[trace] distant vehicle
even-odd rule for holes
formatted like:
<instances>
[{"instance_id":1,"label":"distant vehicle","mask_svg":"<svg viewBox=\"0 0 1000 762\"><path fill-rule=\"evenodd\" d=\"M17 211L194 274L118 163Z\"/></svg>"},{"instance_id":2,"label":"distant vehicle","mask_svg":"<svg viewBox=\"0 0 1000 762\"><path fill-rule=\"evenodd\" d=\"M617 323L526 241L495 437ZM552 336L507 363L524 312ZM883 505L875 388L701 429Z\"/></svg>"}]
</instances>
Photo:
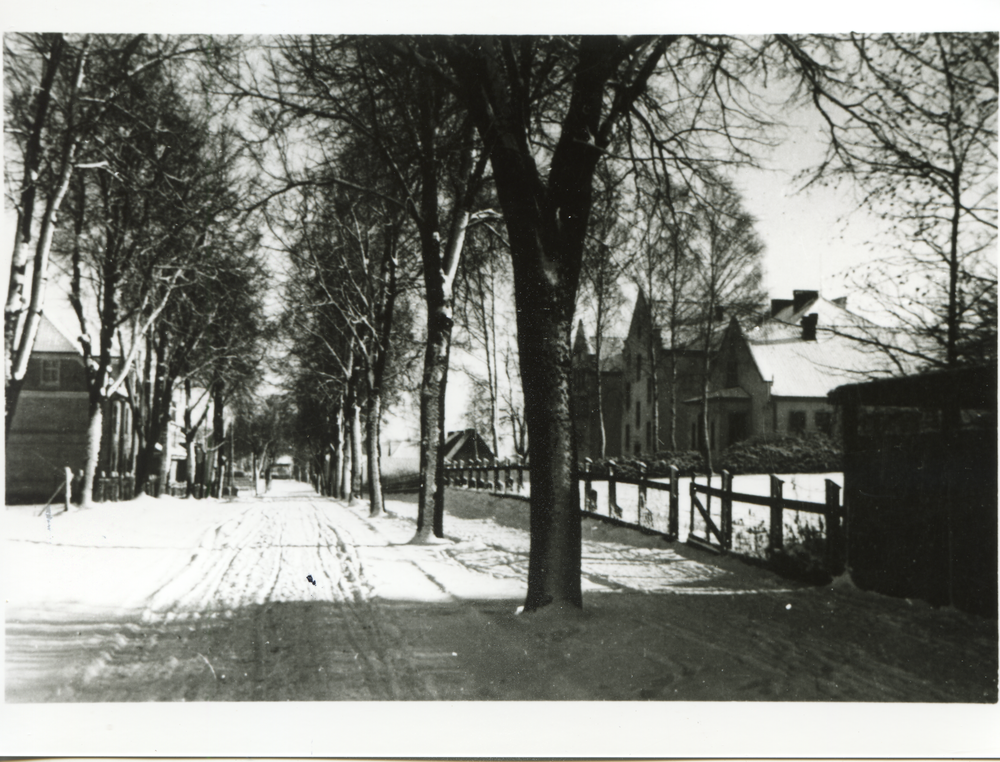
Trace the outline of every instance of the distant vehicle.
<instances>
[{"instance_id":1,"label":"distant vehicle","mask_svg":"<svg viewBox=\"0 0 1000 762\"><path fill-rule=\"evenodd\" d=\"M290 479L293 477L292 470L292 464L288 463L275 463L271 468L271 479Z\"/></svg>"}]
</instances>

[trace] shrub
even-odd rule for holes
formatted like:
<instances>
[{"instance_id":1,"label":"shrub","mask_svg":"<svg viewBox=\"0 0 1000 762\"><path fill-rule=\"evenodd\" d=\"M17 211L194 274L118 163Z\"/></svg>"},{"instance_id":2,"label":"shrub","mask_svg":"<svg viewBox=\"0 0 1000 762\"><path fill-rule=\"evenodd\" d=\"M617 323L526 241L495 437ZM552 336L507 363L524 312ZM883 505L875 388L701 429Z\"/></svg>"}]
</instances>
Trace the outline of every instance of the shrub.
<instances>
[{"instance_id":1,"label":"shrub","mask_svg":"<svg viewBox=\"0 0 1000 762\"><path fill-rule=\"evenodd\" d=\"M698 451L664 451L648 458L608 458L594 462L590 470L594 476L603 477L607 476L609 463L613 460L616 476L627 478L638 478L640 474L640 464L646 464L646 478L660 478L670 476L670 465L676 466L682 474L690 474L694 469L700 473L704 471L704 460Z\"/></svg>"},{"instance_id":2,"label":"shrub","mask_svg":"<svg viewBox=\"0 0 1000 762\"><path fill-rule=\"evenodd\" d=\"M842 470L842 451L838 442L825 434L811 433L799 436L780 434L761 435L734 444L714 458L713 467L716 472L727 470L734 475L745 474L763 474L822 473ZM626 478L638 478L640 464L646 464L646 477L657 478L669 476L671 464L676 466L682 475L701 474L707 469L701 452L693 450L660 451L652 456L642 457L606 458L593 463L590 470L595 477L606 477L609 462L614 461L616 475Z\"/></svg>"},{"instance_id":3,"label":"shrub","mask_svg":"<svg viewBox=\"0 0 1000 762\"><path fill-rule=\"evenodd\" d=\"M720 454L715 463L716 470L727 470L732 474L801 473L820 473L842 470L843 454L839 444L829 436L819 433L812 433L800 436L775 434L755 437L734 444Z\"/></svg>"}]
</instances>

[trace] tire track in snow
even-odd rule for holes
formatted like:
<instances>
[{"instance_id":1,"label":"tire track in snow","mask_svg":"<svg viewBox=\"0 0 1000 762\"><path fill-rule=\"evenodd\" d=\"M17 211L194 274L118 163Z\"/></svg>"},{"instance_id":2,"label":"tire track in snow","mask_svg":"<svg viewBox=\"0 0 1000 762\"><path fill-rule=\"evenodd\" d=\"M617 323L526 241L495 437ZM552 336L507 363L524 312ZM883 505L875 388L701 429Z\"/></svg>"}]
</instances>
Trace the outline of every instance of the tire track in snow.
<instances>
[{"instance_id":1,"label":"tire track in snow","mask_svg":"<svg viewBox=\"0 0 1000 762\"><path fill-rule=\"evenodd\" d=\"M352 530L367 534L366 527L335 502L289 501L256 502L208 532L187 566L152 596L142 617L145 622L169 624L175 620L196 620L221 616L232 621L232 628L247 628L246 635L233 635L235 651L245 653L247 678L252 686L249 698L274 701L275 694L289 698L288 674L307 674L306 680L315 680L312 672L327 672L331 678L344 670L344 660L357 661L353 668L364 681L364 697L378 699L428 699L437 697L431 678L420 674L404 631L389 608L376 601ZM304 604L285 608L284 603Z\"/></svg>"}]
</instances>

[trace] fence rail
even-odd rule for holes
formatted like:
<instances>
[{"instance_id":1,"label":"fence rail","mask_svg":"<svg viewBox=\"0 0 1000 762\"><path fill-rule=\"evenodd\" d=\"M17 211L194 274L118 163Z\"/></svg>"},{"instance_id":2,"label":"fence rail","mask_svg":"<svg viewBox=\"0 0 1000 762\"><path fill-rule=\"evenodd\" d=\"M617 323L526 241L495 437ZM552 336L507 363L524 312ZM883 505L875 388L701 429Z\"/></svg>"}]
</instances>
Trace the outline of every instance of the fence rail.
<instances>
[{"instance_id":1,"label":"fence rail","mask_svg":"<svg viewBox=\"0 0 1000 762\"><path fill-rule=\"evenodd\" d=\"M783 497L783 479L770 475L770 495L762 495L733 491L733 476L724 470L721 474L721 487L711 486L712 475L706 475L707 484L698 483L694 474L687 491L690 502L688 542L720 552L748 554L734 548L733 504L742 504L768 508L766 555L771 555L785 551L785 511L791 511L823 516L824 525L824 565L830 574L842 572L846 526L846 513L840 501L840 486L829 479L825 479L825 502L815 502ZM617 475L613 461L608 464L607 474L598 475L591 472L592 462L586 459L576 476L582 487L582 514L660 534L672 540L680 539L680 472L671 465L669 478L653 480L645 476L645 465L639 464L639 477ZM515 461L479 461L461 461L445 467L446 485L489 492L495 495L525 499L530 498L530 465ZM668 494L665 531L657 531L649 502L649 491ZM635 510L621 505L618 499L618 487L624 485L635 486L638 492ZM594 484L607 483L607 514L599 513L599 496ZM719 508L713 513L712 498L718 499Z\"/></svg>"}]
</instances>

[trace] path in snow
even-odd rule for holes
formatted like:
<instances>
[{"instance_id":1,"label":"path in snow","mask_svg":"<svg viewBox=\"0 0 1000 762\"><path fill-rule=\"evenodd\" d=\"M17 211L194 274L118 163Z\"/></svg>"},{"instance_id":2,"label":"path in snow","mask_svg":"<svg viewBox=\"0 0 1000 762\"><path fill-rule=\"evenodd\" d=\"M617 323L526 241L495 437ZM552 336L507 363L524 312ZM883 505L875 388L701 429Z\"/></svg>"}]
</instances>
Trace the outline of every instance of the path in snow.
<instances>
[{"instance_id":1,"label":"path in snow","mask_svg":"<svg viewBox=\"0 0 1000 762\"><path fill-rule=\"evenodd\" d=\"M526 504L449 490L445 544L412 546L414 501L389 499L390 515L370 520L364 502L349 507L290 482L274 482L270 496L227 502L142 499L54 517L50 523L27 510L7 508L6 589L7 609L6 697L8 701L512 699L745 699L976 701L996 699L996 626L975 618L854 591L802 588L733 559L720 559L632 532L585 520L583 550L584 611L564 619L513 614L524 597L529 536L523 529Z\"/></svg>"}]
</instances>

